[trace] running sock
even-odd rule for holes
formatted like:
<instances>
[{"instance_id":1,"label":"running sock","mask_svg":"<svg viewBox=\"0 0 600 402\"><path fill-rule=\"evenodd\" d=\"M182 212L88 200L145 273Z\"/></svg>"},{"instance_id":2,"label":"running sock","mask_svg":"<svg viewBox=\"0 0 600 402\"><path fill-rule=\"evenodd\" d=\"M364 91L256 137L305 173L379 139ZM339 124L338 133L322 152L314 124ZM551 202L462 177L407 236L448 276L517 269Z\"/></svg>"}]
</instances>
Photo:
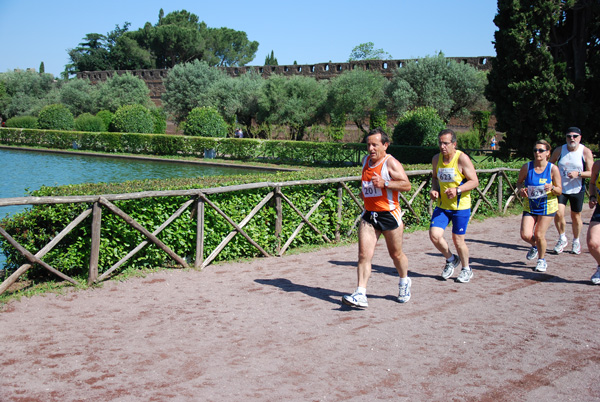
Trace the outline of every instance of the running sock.
<instances>
[{"instance_id":1,"label":"running sock","mask_svg":"<svg viewBox=\"0 0 600 402\"><path fill-rule=\"evenodd\" d=\"M448 259L446 259L447 262L451 262L455 260L454 255L454 254Z\"/></svg>"},{"instance_id":2,"label":"running sock","mask_svg":"<svg viewBox=\"0 0 600 402\"><path fill-rule=\"evenodd\" d=\"M366 288L362 287L357 287L356 292L359 293L366 295Z\"/></svg>"},{"instance_id":3,"label":"running sock","mask_svg":"<svg viewBox=\"0 0 600 402\"><path fill-rule=\"evenodd\" d=\"M400 278L400 283L399 281L400 285L402 285L408 283L408 277L404 277L406 278Z\"/></svg>"},{"instance_id":4,"label":"running sock","mask_svg":"<svg viewBox=\"0 0 600 402\"><path fill-rule=\"evenodd\" d=\"M579 243L579 238L574 238L573 241L573 243Z\"/></svg>"},{"instance_id":5,"label":"running sock","mask_svg":"<svg viewBox=\"0 0 600 402\"><path fill-rule=\"evenodd\" d=\"M567 239L566 235L567 234L564 233L560 234L560 238L562 241L566 241Z\"/></svg>"},{"instance_id":6,"label":"running sock","mask_svg":"<svg viewBox=\"0 0 600 402\"><path fill-rule=\"evenodd\" d=\"M472 269L468 266L463 267L462 269L470 271Z\"/></svg>"}]
</instances>

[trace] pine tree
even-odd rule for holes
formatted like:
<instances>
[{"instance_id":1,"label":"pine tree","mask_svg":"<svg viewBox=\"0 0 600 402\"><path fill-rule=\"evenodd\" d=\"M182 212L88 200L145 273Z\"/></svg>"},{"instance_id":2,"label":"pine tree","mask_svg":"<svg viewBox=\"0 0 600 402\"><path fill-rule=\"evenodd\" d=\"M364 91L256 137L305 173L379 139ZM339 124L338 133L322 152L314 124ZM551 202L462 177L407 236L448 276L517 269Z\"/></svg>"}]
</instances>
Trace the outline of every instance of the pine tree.
<instances>
[{"instance_id":1,"label":"pine tree","mask_svg":"<svg viewBox=\"0 0 600 402\"><path fill-rule=\"evenodd\" d=\"M43 60L40 64L39 69L39 73L41 74L45 73L44 61L43 63Z\"/></svg>"},{"instance_id":2,"label":"pine tree","mask_svg":"<svg viewBox=\"0 0 600 402\"><path fill-rule=\"evenodd\" d=\"M274 56L274 52L272 49L270 56L268 55L266 56L264 65L269 65L276 66L278 65L278 61L277 60Z\"/></svg>"}]
</instances>

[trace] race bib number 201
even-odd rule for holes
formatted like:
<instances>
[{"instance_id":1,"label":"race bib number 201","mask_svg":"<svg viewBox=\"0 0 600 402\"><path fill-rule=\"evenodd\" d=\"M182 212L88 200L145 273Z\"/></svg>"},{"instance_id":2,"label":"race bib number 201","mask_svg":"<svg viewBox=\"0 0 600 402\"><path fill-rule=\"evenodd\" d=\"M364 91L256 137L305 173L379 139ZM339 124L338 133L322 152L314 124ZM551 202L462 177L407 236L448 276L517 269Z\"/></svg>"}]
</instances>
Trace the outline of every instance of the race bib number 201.
<instances>
[{"instance_id":1,"label":"race bib number 201","mask_svg":"<svg viewBox=\"0 0 600 402\"><path fill-rule=\"evenodd\" d=\"M381 189L374 186L372 181L362 181L362 188L363 196L368 198L371 197L377 197L382 195L382 193Z\"/></svg>"}]
</instances>

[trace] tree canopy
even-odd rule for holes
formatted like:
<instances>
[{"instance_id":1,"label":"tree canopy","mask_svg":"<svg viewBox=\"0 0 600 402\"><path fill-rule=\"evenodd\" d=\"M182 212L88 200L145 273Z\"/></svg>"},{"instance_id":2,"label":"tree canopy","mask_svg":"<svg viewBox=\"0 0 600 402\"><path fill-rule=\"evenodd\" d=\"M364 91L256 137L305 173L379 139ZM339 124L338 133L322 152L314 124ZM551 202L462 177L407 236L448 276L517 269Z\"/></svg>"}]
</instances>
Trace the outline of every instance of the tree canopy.
<instances>
[{"instance_id":1,"label":"tree canopy","mask_svg":"<svg viewBox=\"0 0 600 402\"><path fill-rule=\"evenodd\" d=\"M505 140L506 148L516 149L522 154L529 155L532 144L538 139L547 138L555 143L562 140L560 133L568 126L577 126L581 128L587 141L597 141L600 136L600 124L594 114L600 109L600 2L596 0L498 0L498 12L493 22L499 27L495 34L496 57L493 61L485 96L495 103L498 130L506 132Z\"/></svg>"},{"instance_id":2,"label":"tree canopy","mask_svg":"<svg viewBox=\"0 0 600 402\"><path fill-rule=\"evenodd\" d=\"M198 60L204 61L213 66L243 66L254 59L259 43L249 40L245 32L227 28L210 28L196 15L185 10L175 11L165 15L161 8L156 25L149 22L136 31L129 31L130 23L126 21L122 28L117 24L115 29L105 35L97 33L88 33L77 47L68 50L70 61L65 70L66 75L84 71L124 70L155 68L171 68L178 64Z\"/></svg>"},{"instance_id":3,"label":"tree canopy","mask_svg":"<svg viewBox=\"0 0 600 402\"><path fill-rule=\"evenodd\" d=\"M393 57L382 49L374 49L374 42L366 42L358 45L354 47L349 57L348 61L367 60L379 60L390 59Z\"/></svg>"},{"instance_id":4,"label":"tree canopy","mask_svg":"<svg viewBox=\"0 0 600 402\"><path fill-rule=\"evenodd\" d=\"M391 103L390 109L400 115L417 107L433 107L444 121L449 121L452 117L460 115L484 102L483 92L486 81L485 73L481 72L469 65L446 59L441 51L437 56L430 56L414 61L408 62L396 71L386 90Z\"/></svg>"},{"instance_id":5,"label":"tree canopy","mask_svg":"<svg viewBox=\"0 0 600 402\"><path fill-rule=\"evenodd\" d=\"M330 113L334 116L346 116L348 120L353 121L359 129L365 133L369 132L368 121L369 123L370 112L381 105L383 98L386 79L378 72L357 69L344 72L340 75L332 79L329 94Z\"/></svg>"}]
</instances>

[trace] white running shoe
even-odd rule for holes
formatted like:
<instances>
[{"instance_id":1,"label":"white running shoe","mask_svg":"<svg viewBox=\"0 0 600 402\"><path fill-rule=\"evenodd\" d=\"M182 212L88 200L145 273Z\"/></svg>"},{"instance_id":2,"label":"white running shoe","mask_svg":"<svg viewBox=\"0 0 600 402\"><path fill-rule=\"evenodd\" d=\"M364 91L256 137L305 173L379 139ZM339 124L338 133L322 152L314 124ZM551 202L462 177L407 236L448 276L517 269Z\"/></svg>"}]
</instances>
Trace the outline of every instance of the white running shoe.
<instances>
[{"instance_id":1,"label":"white running shoe","mask_svg":"<svg viewBox=\"0 0 600 402\"><path fill-rule=\"evenodd\" d=\"M441 275L443 279L447 279L451 277L453 274L455 268L459 265L460 261L459 257L457 255L453 254L453 260L449 262L447 261L444 267Z\"/></svg>"},{"instance_id":2,"label":"white running shoe","mask_svg":"<svg viewBox=\"0 0 600 402\"><path fill-rule=\"evenodd\" d=\"M581 254L581 247L580 242L578 239L577 241L573 241L572 245L572 249L571 253L574 254L578 255Z\"/></svg>"},{"instance_id":3,"label":"white running shoe","mask_svg":"<svg viewBox=\"0 0 600 402\"><path fill-rule=\"evenodd\" d=\"M368 307L368 303L366 295L361 293L355 292L351 295L347 295L343 296L342 301L345 304L352 307L366 308Z\"/></svg>"},{"instance_id":4,"label":"white running shoe","mask_svg":"<svg viewBox=\"0 0 600 402\"><path fill-rule=\"evenodd\" d=\"M547 268L547 264L545 260L546 259L538 259L536 267L535 266L534 271L539 272L546 272Z\"/></svg>"},{"instance_id":5,"label":"white running shoe","mask_svg":"<svg viewBox=\"0 0 600 402\"><path fill-rule=\"evenodd\" d=\"M468 283L471 279L473 277L473 273L471 269L465 269L463 268L460 273L456 279L456 281L460 282L461 283Z\"/></svg>"},{"instance_id":6,"label":"white running shoe","mask_svg":"<svg viewBox=\"0 0 600 402\"><path fill-rule=\"evenodd\" d=\"M405 303L409 301L411 296L411 282L412 282L410 278L408 278L408 280L405 284L401 284L399 285L399 289L398 302L403 303Z\"/></svg>"},{"instance_id":7,"label":"white running shoe","mask_svg":"<svg viewBox=\"0 0 600 402\"><path fill-rule=\"evenodd\" d=\"M597 270L593 276L591 278L592 283L595 285L600 285L600 266L598 266Z\"/></svg>"},{"instance_id":8,"label":"white running shoe","mask_svg":"<svg viewBox=\"0 0 600 402\"><path fill-rule=\"evenodd\" d=\"M566 247L568 243L567 239L563 239L559 237L559 238L556 245L553 250L555 254L559 254L563 252L564 248Z\"/></svg>"},{"instance_id":9,"label":"white running shoe","mask_svg":"<svg viewBox=\"0 0 600 402\"><path fill-rule=\"evenodd\" d=\"M528 251L527 255L526 256L527 260L532 260L538 257L538 251L536 247L537 246L532 246Z\"/></svg>"}]
</instances>

